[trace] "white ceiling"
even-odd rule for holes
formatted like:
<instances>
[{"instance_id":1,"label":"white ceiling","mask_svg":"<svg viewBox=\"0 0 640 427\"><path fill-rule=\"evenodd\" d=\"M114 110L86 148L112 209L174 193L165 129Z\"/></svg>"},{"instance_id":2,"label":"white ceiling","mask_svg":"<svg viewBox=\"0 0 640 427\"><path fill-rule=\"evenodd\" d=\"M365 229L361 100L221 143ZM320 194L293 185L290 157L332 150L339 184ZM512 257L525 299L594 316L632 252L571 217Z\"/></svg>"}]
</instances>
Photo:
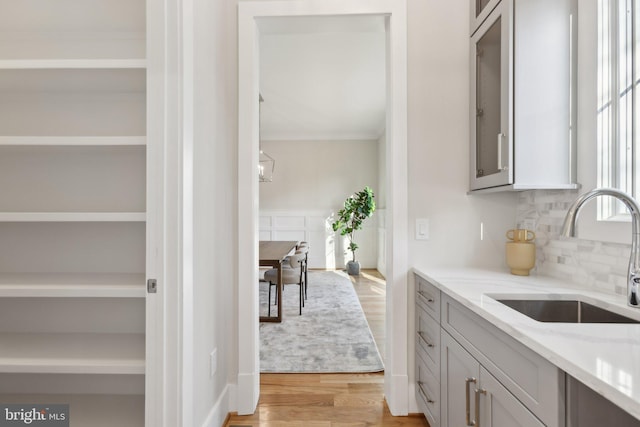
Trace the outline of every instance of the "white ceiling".
<instances>
[{"instance_id":1,"label":"white ceiling","mask_svg":"<svg viewBox=\"0 0 640 427\"><path fill-rule=\"evenodd\" d=\"M385 126L385 26L383 16L357 16L353 17L298 17L264 18L259 21L260 35L260 91L265 101L261 105L261 139L266 140L323 140L376 139L383 133Z\"/></svg>"}]
</instances>

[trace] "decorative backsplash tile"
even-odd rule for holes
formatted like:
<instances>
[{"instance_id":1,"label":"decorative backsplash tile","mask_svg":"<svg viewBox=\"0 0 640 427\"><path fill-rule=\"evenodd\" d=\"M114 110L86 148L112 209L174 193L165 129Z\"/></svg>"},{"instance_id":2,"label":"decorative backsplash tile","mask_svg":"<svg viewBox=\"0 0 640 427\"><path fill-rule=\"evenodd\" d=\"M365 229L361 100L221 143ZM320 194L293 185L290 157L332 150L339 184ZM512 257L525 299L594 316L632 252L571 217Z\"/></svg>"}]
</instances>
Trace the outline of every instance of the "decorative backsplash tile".
<instances>
[{"instance_id":1,"label":"decorative backsplash tile","mask_svg":"<svg viewBox=\"0 0 640 427\"><path fill-rule=\"evenodd\" d=\"M626 282L630 245L577 239L562 239L560 235L565 215L569 207L579 194L576 190L532 190L519 193L516 224L521 228L528 221L533 223L536 236L536 263L535 272L569 281L584 287L605 292L626 295Z\"/></svg>"}]
</instances>

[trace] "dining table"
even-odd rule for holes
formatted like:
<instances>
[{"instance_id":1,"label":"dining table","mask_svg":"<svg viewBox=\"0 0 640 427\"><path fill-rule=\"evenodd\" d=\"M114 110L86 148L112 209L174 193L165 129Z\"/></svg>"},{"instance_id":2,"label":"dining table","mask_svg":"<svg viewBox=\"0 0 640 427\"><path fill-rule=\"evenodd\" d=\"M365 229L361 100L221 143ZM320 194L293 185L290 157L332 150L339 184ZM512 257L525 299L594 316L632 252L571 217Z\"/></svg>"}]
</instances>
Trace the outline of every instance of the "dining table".
<instances>
[{"instance_id":1,"label":"dining table","mask_svg":"<svg viewBox=\"0 0 640 427\"><path fill-rule=\"evenodd\" d=\"M260 322L282 322L282 291L283 287L282 278L282 263L287 256L294 253L299 241L266 241L261 240L259 243L259 267L273 267L277 269L276 299L277 299L277 316L260 316ZM270 300L267 304L271 304Z\"/></svg>"}]
</instances>

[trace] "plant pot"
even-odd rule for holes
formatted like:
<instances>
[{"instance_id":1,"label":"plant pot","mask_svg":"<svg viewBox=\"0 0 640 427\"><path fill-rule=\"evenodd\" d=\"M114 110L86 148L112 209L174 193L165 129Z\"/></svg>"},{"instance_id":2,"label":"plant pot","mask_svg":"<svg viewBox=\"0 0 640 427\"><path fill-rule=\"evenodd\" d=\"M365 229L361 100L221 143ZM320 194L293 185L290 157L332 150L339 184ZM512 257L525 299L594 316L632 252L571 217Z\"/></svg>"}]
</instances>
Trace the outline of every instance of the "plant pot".
<instances>
[{"instance_id":1,"label":"plant pot","mask_svg":"<svg viewBox=\"0 0 640 427\"><path fill-rule=\"evenodd\" d=\"M359 275L360 271L360 263L357 261L349 261L347 264L347 273L350 275Z\"/></svg>"}]
</instances>

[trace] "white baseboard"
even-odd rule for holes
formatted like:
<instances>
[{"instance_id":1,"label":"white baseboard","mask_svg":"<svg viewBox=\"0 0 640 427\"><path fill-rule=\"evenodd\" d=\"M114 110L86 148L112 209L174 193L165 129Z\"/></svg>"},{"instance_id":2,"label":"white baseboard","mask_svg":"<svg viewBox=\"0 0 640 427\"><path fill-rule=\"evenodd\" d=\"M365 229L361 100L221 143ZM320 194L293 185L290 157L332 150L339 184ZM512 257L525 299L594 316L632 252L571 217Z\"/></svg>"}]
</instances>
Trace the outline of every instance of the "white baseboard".
<instances>
[{"instance_id":1,"label":"white baseboard","mask_svg":"<svg viewBox=\"0 0 640 427\"><path fill-rule=\"evenodd\" d=\"M231 410L236 412L240 415L249 415L254 413L256 409L260 392L260 375L258 371L257 373L241 374L238 375L238 382L236 390L236 395L235 406Z\"/></svg>"},{"instance_id":2,"label":"white baseboard","mask_svg":"<svg viewBox=\"0 0 640 427\"><path fill-rule=\"evenodd\" d=\"M201 427L222 427L224 423L229 412L230 391L232 387L228 384L224 389L215 403L211 409L207 417Z\"/></svg>"},{"instance_id":3,"label":"white baseboard","mask_svg":"<svg viewBox=\"0 0 640 427\"><path fill-rule=\"evenodd\" d=\"M409 413L412 414L420 413L421 411L419 407L418 406L416 396L416 385L415 383L411 383L409 387L409 397L408 395L409 403Z\"/></svg>"},{"instance_id":4,"label":"white baseboard","mask_svg":"<svg viewBox=\"0 0 640 427\"><path fill-rule=\"evenodd\" d=\"M408 375L386 375L385 393L388 406L390 411L393 416L406 416L409 412L409 390Z\"/></svg>"}]
</instances>

